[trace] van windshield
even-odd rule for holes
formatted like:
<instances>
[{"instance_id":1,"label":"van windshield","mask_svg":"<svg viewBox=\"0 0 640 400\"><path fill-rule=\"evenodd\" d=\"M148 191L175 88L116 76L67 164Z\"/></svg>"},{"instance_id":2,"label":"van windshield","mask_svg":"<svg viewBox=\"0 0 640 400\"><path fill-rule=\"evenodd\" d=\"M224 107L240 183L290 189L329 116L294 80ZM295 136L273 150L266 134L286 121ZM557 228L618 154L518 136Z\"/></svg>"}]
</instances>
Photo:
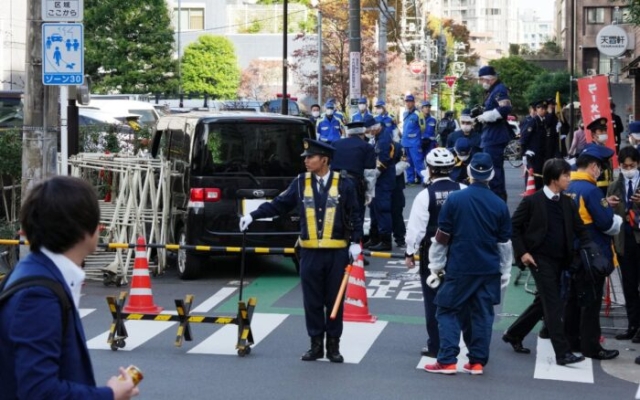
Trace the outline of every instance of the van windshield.
<instances>
[{"instance_id":1,"label":"van windshield","mask_svg":"<svg viewBox=\"0 0 640 400\"><path fill-rule=\"evenodd\" d=\"M298 124L270 123L225 123L215 122L208 125L208 130L203 136L206 146L196 150L196 154L203 152L204 159L201 164L202 170L198 171L204 175L222 173L247 172L256 177L292 177L305 171L303 160L300 155L303 151L303 138L308 137L307 125Z\"/></svg>"},{"instance_id":2,"label":"van windshield","mask_svg":"<svg viewBox=\"0 0 640 400\"><path fill-rule=\"evenodd\" d=\"M152 125L156 123L156 116L152 110L146 109L129 109L130 114L135 114L140 116L140 123L144 125Z\"/></svg>"}]
</instances>

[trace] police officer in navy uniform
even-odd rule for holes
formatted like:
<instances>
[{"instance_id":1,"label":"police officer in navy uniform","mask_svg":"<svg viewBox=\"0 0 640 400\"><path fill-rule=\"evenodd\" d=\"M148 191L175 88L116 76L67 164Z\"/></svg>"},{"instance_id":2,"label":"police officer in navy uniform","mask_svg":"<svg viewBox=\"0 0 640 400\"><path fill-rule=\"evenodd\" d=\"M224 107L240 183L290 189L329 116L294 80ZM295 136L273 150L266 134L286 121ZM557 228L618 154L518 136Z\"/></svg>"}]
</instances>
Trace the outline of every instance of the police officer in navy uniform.
<instances>
[{"instance_id":1,"label":"police officer in navy uniform","mask_svg":"<svg viewBox=\"0 0 640 400\"><path fill-rule=\"evenodd\" d=\"M346 125L346 137L337 141L333 142L334 152L333 159L331 163L331 169L343 174L345 178L352 179L358 193L358 202L359 206L360 220L363 221L365 213L365 205L370 203L372 199L367 193L367 183L365 180L365 170L372 170L376 168L376 157L374 147L365 140L365 132L366 130L364 122L353 122Z\"/></svg>"},{"instance_id":2,"label":"police officer in navy uniform","mask_svg":"<svg viewBox=\"0 0 640 400\"><path fill-rule=\"evenodd\" d=\"M343 122L337 115L334 115L336 107L334 103L328 101L325 105L325 113L318 121L316 127L317 139L323 142L331 143L342 138Z\"/></svg>"},{"instance_id":3,"label":"police officer in navy uniform","mask_svg":"<svg viewBox=\"0 0 640 400\"><path fill-rule=\"evenodd\" d=\"M492 191L501 198L506 201L507 195L505 184L505 178L503 166L504 162L504 150L510 139L510 128L506 118L511 113L512 107L507 88L498 78L495 69L490 66L484 66L479 71L479 79L486 93L484 104L484 112L477 117L477 121L483 124L481 146L484 152L490 155L491 157L495 175L489 184Z\"/></svg>"},{"instance_id":4,"label":"police officer in navy uniform","mask_svg":"<svg viewBox=\"0 0 640 400\"><path fill-rule=\"evenodd\" d=\"M469 164L472 150L468 139L464 137L461 137L457 139L453 148L453 152L455 156L455 162L448 177L455 182L467 184L469 183L469 178L467 168Z\"/></svg>"},{"instance_id":5,"label":"police officer in navy uniform","mask_svg":"<svg viewBox=\"0 0 640 400\"><path fill-rule=\"evenodd\" d=\"M422 134L421 139L421 143L423 154L425 157L431 149L435 148L438 144L436 138L437 121L431 114L431 104L429 100L421 102L421 111L424 118L425 128Z\"/></svg>"},{"instance_id":6,"label":"police officer in navy uniform","mask_svg":"<svg viewBox=\"0 0 640 400\"><path fill-rule=\"evenodd\" d=\"M481 142L481 132L474 127L473 120L470 114L471 112L469 108L462 110L460 117L460 129L449 134L447 138L445 147L452 149L459 138L466 138L470 147L470 155L472 156L481 150L480 144Z\"/></svg>"},{"instance_id":7,"label":"police officer in navy uniform","mask_svg":"<svg viewBox=\"0 0 640 400\"><path fill-rule=\"evenodd\" d=\"M521 133L520 142L523 155L523 162L525 163L527 170L532 169L534 173L535 187L537 191L543 187L542 172L543 166L547 158L545 157L546 151L546 145L548 136L547 132L548 130L546 117L547 109L547 103L543 100L535 102L534 107L536 113L535 116L527 120L523 125L524 130Z\"/></svg>"},{"instance_id":8,"label":"police officer in navy uniform","mask_svg":"<svg viewBox=\"0 0 640 400\"><path fill-rule=\"evenodd\" d=\"M326 333L326 355L330 362L343 363L343 358L338 348L343 329L342 306L334 320L329 317L338 294L345 268L349 263L349 257L356 259L361 253L360 243L362 231L356 227L362 226L357 198L357 192L352 180L342 178L338 173L330 171L330 162L335 148L325 143L310 139L304 139L305 150L302 154L308 172L297 176L286 190L270 202L263 203L256 210L240 218L240 230L245 231L253 220L257 219L281 216L296 208L299 212L301 232L298 242L300 249L300 273L307 331L311 341L311 348L301 356L303 361L311 361L323 358L325 353L323 347Z\"/></svg>"},{"instance_id":9,"label":"police officer in navy uniform","mask_svg":"<svg viewBox=\"0 0 640 400\"><path fill-rule=\"evenodd\" d=\"M369 126L373 124L374 116L375 115L371 114L367 108L367 100L364 96L358 100L358 112L353 115L351 119L352 122L361 122L365 124L365 126Z\"/></svg>"}]
</instances>

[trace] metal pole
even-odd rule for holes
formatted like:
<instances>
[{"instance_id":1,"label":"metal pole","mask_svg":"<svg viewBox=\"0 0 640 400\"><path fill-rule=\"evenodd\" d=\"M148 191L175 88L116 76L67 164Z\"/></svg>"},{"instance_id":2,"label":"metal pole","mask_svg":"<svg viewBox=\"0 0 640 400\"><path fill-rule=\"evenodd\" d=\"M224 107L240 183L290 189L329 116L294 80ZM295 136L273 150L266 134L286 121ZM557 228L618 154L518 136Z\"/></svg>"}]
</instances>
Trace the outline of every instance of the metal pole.
<instances>
[{"instance_id":1,"label":"metal pole","mask_svg":"<svg viewBox=\"0 0 640 400\"><path fill-rule=\"evenodd\" d=\"M454 82L451 87L451 93L450 110L452 111L454 110L455 96L455 82Z\"/></svg>"},{"instance_id":2,"label":"metal pole","mask_svg":"<svg viewBox=\"0 0 640 400\"><path fill-rule=\"evenodd\" d=\"M321 105L322 103L322 95L323 65L322 63L323 53L322 24L322 13L318 7L317 14L318 48L318 88L317 103Z\"/></svg>"},{"instance_id":3,"label":"metal pole","mask_svg":"<svg viewBox=\"0 0 640 400\"><path fill-rule=\"evenodd\" d=\"M64 85L60 87L60 157L61 161L60 170L60 175L64 176L68 175L68 137L68 110L67 106L69 97L69 91L68 86Z\"/></svg>"},{"instance_id":4,"label":"metal pole","mask_svg":"<svg viewBox=\"0 0 640 400\"><path fill-rule=\"evenodd\" d=\"M349 97L352 101L361 97L361 56L360 17L361 11L360 0L349 0L349 41L350 63L350 75L349 73L350 90Z\"/></svg>"},{"instance_id":5,"label":"metal pole","mask_svg":"<svg viewBox=\"0 0 640 400\"><path fill-rule=\"evenodd\" d=\"M178 61L177 69L178 75L178 94L182 93L182 86L181 63L181 23L182 15L181 0L178 0L178 15L177 38L177 55Z\"/></svg>"},{"instance_id":6,"label":"metal pole","mask_svg":"<svg viewBox=\"0 0 640 400\"><path fill-rule=\"evenodd\" d=\"M288 0L284 0L283 3L283 78L282 83L283 87L282 92L281 115L288 115L288 106L287 83L287 70L288 66L287 55L288 52L287 47L288 16Z\"/></svg>"},{"instance_id":7,"label":"metal pole","mask_svg":"<svg viewBox=\"0 0 640 400\"><path fill-rule=\"evenodd\" d=\"M574 89L575 63L575 0L571 0L570 5L570 73L570 91L569 95L570 105L569 107L570 111L570 134L573 135L575 128L574 121L575 117L574 102Z\"/></svg>"},{"instance_id":8,"label":"metal pole","mask_svg":"<svg viewBox=\"0 0 640 400\"><path fill-rule=\"evenodd\" d=\"M379 23L379 61L380 67L379 67L378 100L386 100L386 90L387 68L387 58L386 54L387 50L387 19L385 11L387 7L384 0L380 0Z\"/></svg>"}]
</instances>

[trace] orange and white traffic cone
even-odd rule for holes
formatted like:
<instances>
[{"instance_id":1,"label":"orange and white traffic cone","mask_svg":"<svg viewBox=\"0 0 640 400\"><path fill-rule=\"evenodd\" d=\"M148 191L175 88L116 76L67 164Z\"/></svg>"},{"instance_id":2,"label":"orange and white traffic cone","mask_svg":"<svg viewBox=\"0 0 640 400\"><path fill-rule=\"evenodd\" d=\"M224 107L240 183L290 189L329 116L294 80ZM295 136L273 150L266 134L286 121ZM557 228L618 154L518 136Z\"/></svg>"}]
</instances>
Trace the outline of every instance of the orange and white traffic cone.
<instances>
[{"instance_id":1,"label":"orange and white traffic cone","mask_svg":"<svg viewBox=\"0 0 640 400\"><path fill-rule=\"evenodd\" d=\"M146 243L144 237L140 236L137 241L136 253L130 293L128 305L123 308L123 311L127 313L139 313L156 314L161 312L164 309L154 304L151 286L148 263L146 255Z\"/></svg>"},{"instance_id":2,"label":"orange and white traffic cone","mask_svg":"<svg viewBox=\"0 0 640 400\"><path fill-rule=\"evenodd\" d=\"M521 195L524 197L534 194L536 192L535 183L534 172L532 168L529 168L528 171L527 183L526 185L525 192Z\"/></svg>"},{"instance_id":3,"label":"orange and white traffic cone","mask_svg":"<svg viewBox=\"0 0 640 400\"><path fill-rule=\"evenodd\" d=\"M378 318L369 313L363 262L364 258L362 253L352 265L345 298L344 302L343 321L358 322L367 322L374 323Z\"/></svg>"}]
</instances>

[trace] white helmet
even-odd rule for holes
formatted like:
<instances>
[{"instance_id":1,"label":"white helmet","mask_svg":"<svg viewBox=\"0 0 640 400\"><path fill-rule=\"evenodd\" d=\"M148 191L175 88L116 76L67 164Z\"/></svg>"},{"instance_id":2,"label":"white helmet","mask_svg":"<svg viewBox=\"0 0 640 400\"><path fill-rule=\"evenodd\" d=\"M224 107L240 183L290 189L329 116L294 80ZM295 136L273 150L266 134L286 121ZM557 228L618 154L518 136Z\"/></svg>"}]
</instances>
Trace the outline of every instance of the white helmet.
<instances>
[{"instance_id":1,"label":"white helmet","mask_svg":"<svg viewBox=\"0 0 640 400\"><path fill-rule=\"evenodd\" d=\"M443 147L438 147L433 149L427 154L425 162L427 166L438 169L451 169L455 164L455 159L452 153L447 149Z\"/></svg>"}]
</instances>

